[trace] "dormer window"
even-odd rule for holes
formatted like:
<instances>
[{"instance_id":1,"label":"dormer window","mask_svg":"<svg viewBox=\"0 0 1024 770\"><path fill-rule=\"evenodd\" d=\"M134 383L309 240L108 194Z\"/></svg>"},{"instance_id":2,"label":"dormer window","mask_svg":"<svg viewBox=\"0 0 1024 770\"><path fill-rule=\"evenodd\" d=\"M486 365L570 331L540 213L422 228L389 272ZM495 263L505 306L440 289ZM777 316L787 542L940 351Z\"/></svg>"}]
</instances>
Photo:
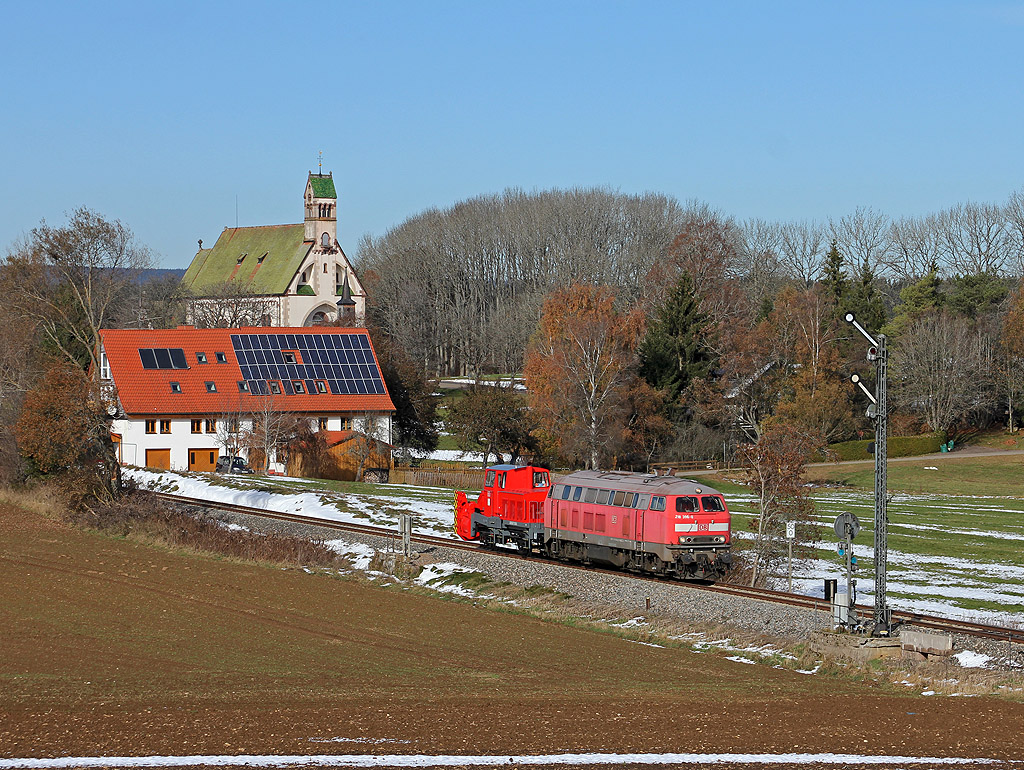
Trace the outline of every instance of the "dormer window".
<instances>
[{"instance_id":1,"label":"dormer window","mask_svg":"<svg viewBox=\"0 0 1024 770\"><path fill-rule=\"evenodd\" d=\"M330 247L330 237L329 233L325 232L322 235L321 242L323 247L326 248Z\"/></svg>"}]
</instances>

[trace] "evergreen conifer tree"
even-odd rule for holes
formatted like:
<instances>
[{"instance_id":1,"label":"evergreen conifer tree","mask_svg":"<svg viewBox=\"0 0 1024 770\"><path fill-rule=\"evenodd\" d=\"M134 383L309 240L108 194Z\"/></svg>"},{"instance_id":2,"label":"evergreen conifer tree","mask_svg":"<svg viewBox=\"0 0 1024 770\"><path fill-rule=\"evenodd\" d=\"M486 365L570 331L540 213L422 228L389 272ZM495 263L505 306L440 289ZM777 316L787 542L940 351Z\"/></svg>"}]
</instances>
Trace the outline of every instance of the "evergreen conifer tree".
<instances>
[{"instance_id":1,"label":"evergreen conifer tree","mask_svg":"<svg viewBox=\"0 0 1024 770\"><path fill-rule=\"evenodd\" d=\"M664 392L671 412L679 412L681 398L694 380L708 377L715 362L714 356L706 341L710 326L709 318L701 311L692 279L684 273L667 296L654 321L642 342L639 351L640 360L639 373L652 386Z\"/></svg>"},{"instance_id":2,"label":"evergreen conifer tree","mask_svg":"<svg viewBox=\"0 0 1024 770\"><path fill-rule=\"evenodd\" d=\"M926 313L943 306L945 298L941 291L941 280L937 276L938 269L934 260L929 267L929 271L916 282L904 288L900 293L901 302L894 310L894 317L882 330L888 336L899 337L910 323Z\"/></svg>"}]
</instances>

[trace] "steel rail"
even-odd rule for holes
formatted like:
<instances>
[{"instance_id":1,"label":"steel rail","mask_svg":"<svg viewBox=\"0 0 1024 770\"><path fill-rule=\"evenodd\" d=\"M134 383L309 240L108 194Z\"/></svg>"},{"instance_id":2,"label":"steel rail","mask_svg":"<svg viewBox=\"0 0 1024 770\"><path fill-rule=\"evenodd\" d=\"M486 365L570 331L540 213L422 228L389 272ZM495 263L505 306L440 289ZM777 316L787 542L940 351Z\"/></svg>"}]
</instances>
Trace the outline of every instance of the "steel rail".
<instances>
[{"instance_id":1,"label":"steel rail","mask_svg":"<svg viewBox=\"0 0 1024 770\"><path fill-rule=\"evenodd\" d=\"M598 568L570 561L553 561L546 557L497 548L488 548L481 545L438 536L413 533L412 541L421 544L477 553L483 553L542 564L552 564L604 574L673 585L698 590L831 613L831 605L822 599L779 591L725 583L712 584L678 580L662 576L605 568ZM305 525L314 526L389 539L397 539L398 531L388 528L276 511L201 498L195 498L163 492L150 491L152 495L170 502ZM893 610L892 615L894 624L899 623L940 631L1015 643L1024 643L1024 630L945 618L912 612ZM856 612L861 617L871 617L873 607L866 605L856 605Z\"/></svg>"}]
</instances>

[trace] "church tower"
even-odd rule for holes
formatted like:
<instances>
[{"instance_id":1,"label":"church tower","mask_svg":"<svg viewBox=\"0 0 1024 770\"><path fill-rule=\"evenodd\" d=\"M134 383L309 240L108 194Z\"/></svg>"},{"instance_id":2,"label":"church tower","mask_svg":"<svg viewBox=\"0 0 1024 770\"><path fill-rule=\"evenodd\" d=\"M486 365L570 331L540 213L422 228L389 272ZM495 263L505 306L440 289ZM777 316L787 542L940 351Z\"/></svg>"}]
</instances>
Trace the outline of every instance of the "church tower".
<instances>
[{"instance_id":1,"label":"church tower","mask_svg":"<svg viewBox=\"0 0 1024 770\"><path fill-rule=\"evenodd\" d=\"M309 172L304 199L305 207L304 240L314 242L319 249L326 251L332 250L337 242L337 196L331 172L326 175Z\"/></svg>"}]
</instances>

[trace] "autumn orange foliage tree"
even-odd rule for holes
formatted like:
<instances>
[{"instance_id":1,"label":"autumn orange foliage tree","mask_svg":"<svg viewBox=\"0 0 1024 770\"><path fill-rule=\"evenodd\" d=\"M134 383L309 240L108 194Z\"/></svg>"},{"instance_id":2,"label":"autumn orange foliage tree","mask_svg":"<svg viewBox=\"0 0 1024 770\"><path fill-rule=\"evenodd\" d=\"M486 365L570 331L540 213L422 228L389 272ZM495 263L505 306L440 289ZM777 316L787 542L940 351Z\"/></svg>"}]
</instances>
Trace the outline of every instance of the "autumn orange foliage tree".
<instances>
[{"instance_id":1,"label":"autumn orange foliage tree","mask_svg":"<svg viewBox=\"0 0 1024 770\"><path fill-rule=\"evenodd\" d=\"M51 367L25 397L22 412L14 430L20 450L32 460L38 470L45 474L57 474L61 472L82 473L92 488L86 491L110 498L120 491L117 462L103 405L97 387L87 373L73 364L59 363Z\"/></svg>"},{"instance_id":2,"label":"autumn orange foliage tree","mask_svg":"<svg viewBox=\"0 0 1024 770\"><path fill-rule=\"evenodd\" d=\"M538 418L542 437L553 450L565 458L594 469L599 467L603 456L621 434L627 388L635 377L636 349L643 325L640 313L621 313L616 310L614 292L607 287L578 285L554 291L544 302L539 326L527 349L524 377L530 396L530 406Z\"/></svg>"}]
</instances>

